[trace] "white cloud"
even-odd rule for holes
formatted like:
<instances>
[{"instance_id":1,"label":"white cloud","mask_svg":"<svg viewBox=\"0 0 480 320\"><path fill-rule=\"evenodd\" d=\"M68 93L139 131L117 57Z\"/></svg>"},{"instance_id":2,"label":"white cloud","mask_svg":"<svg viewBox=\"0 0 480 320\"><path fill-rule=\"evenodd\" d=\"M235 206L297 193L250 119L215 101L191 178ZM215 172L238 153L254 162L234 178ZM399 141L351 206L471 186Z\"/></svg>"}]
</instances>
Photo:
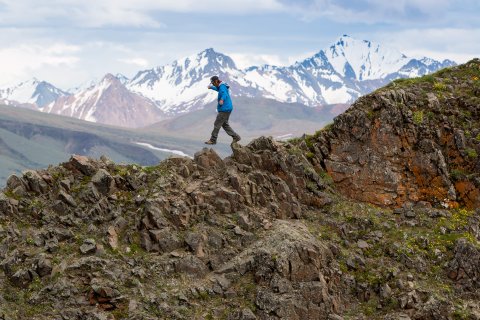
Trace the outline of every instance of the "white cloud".
<instances>
[{"instance_id":1,"label":"white cloud","mask_svg":"<svg viewBox=\"0 0 480 320\"><path fill-rule=\"evenodd\" d=\"M162 12L205 13L216 12L229 15L242 14L252 14L282 10L283 6L275 0L232 0L228 1L208 0L201 1L191 0L162 0L158 1L142 0L49 0L42 1L29 0L4 0L0 13L0 25L7 26L53 26L59 23L79 27L86 27L121 26L160 28L166 26L156 18L155 13Z\"/></svg>"},{"instance_id":2,"label":"white cloud","mask_svg":"<svg viewBox=\"0 0 480 320\"><path fill-rule=\"evenodd\" d=\"M36 71L45 68L71 68L80 60L77 54L79 50L78 46L67 45L62 43L54 43L49 45L27 44L3 48L0 49L0 61L2 61L0 68L0 74L2 74L2 82L10 84L14 81L25 80L33 77Z\"/></svg>"},{"instance_id":3,"label":"white cloud","mask_svg":"<svg viewBox=\"0 0 480 320\"><path fill-rule=\"evenodd\" d=\"M419 57L425 56L439 60L450 59L462 63L480 55L480 43L474 39L478 39L480 32L480 28L476 29L446 28L428 28L426 29L410 29L394 32L376 33L373 40L383 44L391 46L408 56Z\"/></svg>"},{"instance_id":4,"label":"white cloud","mask_svg":"<svg viewBox=\"0 0 480 320\"><path fill-rule=\"evenodd\" d=\"M145 59L141 58L128 58L124 59L118 59L119 62L123 62L124 63L133 65L141 67L146 67L149 65L149 61Z\"/></svg>"},{"instance_id":5,"label":"white cloud","mask_svg":"<svg viewBox=\"0 0 480 320\"><path fill-rule=\"evenodd\" d=\"M442 23L450 23L454 21L448 18L455 16L455 12L461 12L464 17L476 17L478 13L478 1L474 0L397 0L393 1L375 0L357 0L355 1L343 0L278 0L284 7L285 11L299 15L305 20L313 20L321 17L325 17L334 21L349 24L347 23L357 22L365 24L410 22L424 24L427 22Z\"/></svg>"}]
</instances>

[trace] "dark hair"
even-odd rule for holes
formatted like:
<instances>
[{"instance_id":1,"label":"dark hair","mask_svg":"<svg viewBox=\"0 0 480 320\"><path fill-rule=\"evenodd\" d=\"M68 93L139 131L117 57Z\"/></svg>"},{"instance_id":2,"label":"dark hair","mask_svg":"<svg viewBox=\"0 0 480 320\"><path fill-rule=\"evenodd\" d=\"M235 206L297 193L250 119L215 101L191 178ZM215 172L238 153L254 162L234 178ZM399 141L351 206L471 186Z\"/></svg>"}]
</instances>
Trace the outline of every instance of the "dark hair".
<instances>
[{"instance_id":1,"label":"dark hair","mask_svg":"<svg viewBox=\"0 0 480 320\"><path fill-rule=\"evenodd\" d=\"M212 76L210 79L211 83L213 83L215 81L219 80L219 77L217 76Z\"/></svg>"}]
</instances>

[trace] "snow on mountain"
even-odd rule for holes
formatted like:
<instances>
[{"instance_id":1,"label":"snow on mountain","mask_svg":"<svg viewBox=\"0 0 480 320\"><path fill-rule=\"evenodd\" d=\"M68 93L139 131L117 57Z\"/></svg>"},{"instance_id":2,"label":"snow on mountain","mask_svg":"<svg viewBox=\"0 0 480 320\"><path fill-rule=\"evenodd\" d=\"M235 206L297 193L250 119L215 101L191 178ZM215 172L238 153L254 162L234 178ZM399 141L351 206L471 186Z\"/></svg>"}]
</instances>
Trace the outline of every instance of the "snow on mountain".
<instances>
[{"instance_id":1,"label":"snow on mountain","mask_svg":"<svg viewBox=\"0 0 480 320\"><path fill-rule=\"evenodd\" d=\"M91 86L87 89L79 91L73 95L66 97L62 97L44 108L44 112L64 115L88 121L127 127L141 127L162 120L166 117L162 111L158 109L152 101L142 96L131 92L124 86L119 78L108 73L99 83Z\"/></svg>"},{"instance_id":2,"label":"snow on mountain","mask_svg":"<svg viewBox=\"0 0 480 320\"><path fill-rule=\"evenodd\" d=\"M384 78L388 75L397 71L409 61L409 58L397 51L366 40L359 40L352 38L345 34L333 45L328 48L325 53L328 60L337 72L343 77L358 80L371 80Z\"/></svg>"},{"instance_id":3,"label":"snow on mountain","mask_svg":"<svg viewBox=\"0 0 480 320\"><path fill-rule=\"evenodd\" d=\"M122 74L118 73L114 76L124 85L126 85L130 80L129 78Z\"/></svg>"},{"instance_id":4,"label":"snow on mountain","mask_svg":"<svg viewBox=\"0 0 480 320\"><path fill-rule=\"evenodd\" d=\"M244 69L238 69L231 57L209 48L199 53L175 61L170 64L138 72L131 80L120 74L114 76L110 74L99 81L88 82L66 93L45 82L34 79L10 88L0 89L0 102L27 107L37 107L42 111L66 115L86 120L122 126L133 127L143 126L162 119L202 108L217 98L216 92L207 89L210 77L216 75L230 85L232 95L241 97L258 98L266 98L288 103L299 103L309 106L316 107L328 104L340 104L351 103L360 96L370 92L397 78L421 76L455 64L449 60L439 61L425 57L420 59L410 58L397 51L366 40L358 40L343 34L334 44L310 57L289 66L254 66Z\"/></svg>"},{"instance_id":5,"label":"snow on mountain","mask_svg":"<svg viewBox=\"0 0 480 320\"><path fill-rule=\"evenodd\" d=\"M238 69L231 58L223 54L216 52L210 48L199 53L176 61L171 64L139 72L131 81L127 86L131 91L136 92L156 102L163 111L173 113L183 113L194 109L198 107L202 107L216 98L216 94L212 91L207 89L209 82L209 78L213 75L219 75L222 79L238 89L246 95L251 84L247 82L243 79L244 73Z\"/></svg>"},{"instance_id":6,"label":"snow on mountain","mask_svg":"<svg viewBox=\"0 0 480 320\"><path fill-rule=\"evenodd\" d=\"M131 90L151 99L164 111L171 114L184 113L198 108L215 99L215 93L206 91L206 86L211 75L218 75L231 85L232 95L241 96L270 98L281 102L300 103L311 106L318 106L326 104L348 103L396 78L420 76L454 64L454 62L446 60L442 62L426 58L418 60L412 59L397 51L366 40L358 40L343 34L333 45L309 58L290 66L283 67L266 65L239 70L231 58L212 49L208 49L198 54L176 61L169 65L139 72L127 86Z\"/></svg>"},{"instance_id":7,"label":"snow on mountain","mask_svg":"<svg viewBox=\"0 0 480 320\"><path fill-rule=\"evenodd\" d=\"M40 108L54 101L59 97L68 95L69 94L44 81L40 81L35 78L22 82L14 86L0 89L0 98L7 100L12 101L12 104L18 103L23 104L30 104L38 106Z\"/></svg>"}]
</instances>

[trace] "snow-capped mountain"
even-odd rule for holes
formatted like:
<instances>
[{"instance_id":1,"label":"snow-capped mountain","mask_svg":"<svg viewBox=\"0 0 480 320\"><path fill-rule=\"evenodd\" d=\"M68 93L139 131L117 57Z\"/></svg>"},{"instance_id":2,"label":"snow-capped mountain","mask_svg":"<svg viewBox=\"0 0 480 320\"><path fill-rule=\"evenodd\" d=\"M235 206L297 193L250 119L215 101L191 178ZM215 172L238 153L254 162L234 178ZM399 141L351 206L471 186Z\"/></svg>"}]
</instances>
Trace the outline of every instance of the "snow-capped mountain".
<instances>
[{"instance_id":1,"label":"snow-capped mountain","mask_svg":"<svg viewBox=\"0 0 480 320\"><path fill-rule=\"evenodd\" d=\"M417 59L410 58L397 51L366 40L358 40L343 34L333 45L309 58L290 66L282 67L266 65L239 70L231 58L212 49L208 49L198 54L176 61L169 65L139 72L126 87L151 99L165 112L175 114L190 111L216 99L214 94L205 91L210 75L218 75L231 85L233 95L241 96L270 98L281 102L295 102L317 107L325 104L348 103L396 78L419 76L456 64L452 61L446 60L440 62L429 58Z\"/></svg>"},{"instance_id":2,"label":"snow-capped mountain","mask_svg":"<svg viewBox=\"0 0 480 320\"><path fill-rule=\"evenodd\" d=\"M153 100L163 111L174 114L187 112L200 107L214 100L216 96L211 90L207 90L209 79L212 75L218 75L223 79L236 88L236 95L246 95L252 90L251 84L243 79L244 73L237 68L233 60L229 57L223 54L216 52L211 48L199 53L176 61L171 64L144 71L140 71L127 85L129 89Z\"/></svg>"},{"instance_id":3,"label":"snow-capped mountain","mask_svg":"<svg viewBox=\"0 0 480 320\"><path fill-rule=\"evenodd\" d=\"M119 78L108 73L100 82L84 90L79 91L73 95L61 97L43 108L41 111L68 116L88 121L127 127L142 127L164 119L165 115L151 100L130 91L124 86Z\"/></svg>"},{"instance_id":4,"label":"snow-capped mountain","mask_svg":"<svg viewBox=\"0 0 480 320\"><path fill-rule=\"evenodd\" d=\"M102 80L81 85L69 94L36 79L11 88L0 90L0 102L27 107L36 107L42 111L65 115L91 121L123 126L134 127L142 126L169 117L199 109L216 99L216 92L207 89L210 76L217 75L230 85L232 95L240 97L272 99L284 103L299 103L313 107L326 105L351 103L360 96L370 92L397 78L421 76L456 63L450 60L438 61L425 57L420 59L410 58L400 52L366 40L358 40L343 34L334 44L310 57L289 66L277 66L265 65L239 69L232 58L211 48L176 61L170 64L138 72L131 80L121 74L105 76Z\"/></svg>"},{"instance_id":5,"label":"snow-capped mountain","mask_svg":"<svg viewBox=\"0 0 480 320\"><path fill-rule=\"evenodd\" d=\"M0 89L0 98L10 102L9 103L14 105L19 103L35 105L40 108L56 100L60 97L70 95L67 93L57 88L50 83L34 78L30 80L22 82L14 86Z\"/></svg>"}]
</instances>

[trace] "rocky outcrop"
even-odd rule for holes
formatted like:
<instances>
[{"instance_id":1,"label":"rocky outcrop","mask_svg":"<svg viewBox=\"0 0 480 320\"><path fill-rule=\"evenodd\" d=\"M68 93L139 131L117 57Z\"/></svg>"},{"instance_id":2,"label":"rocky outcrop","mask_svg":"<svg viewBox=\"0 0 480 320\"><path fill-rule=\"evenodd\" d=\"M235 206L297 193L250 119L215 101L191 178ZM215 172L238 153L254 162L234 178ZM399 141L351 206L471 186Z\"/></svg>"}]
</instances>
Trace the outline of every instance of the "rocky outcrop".
<instances>
[{"instance_id":1,"label":"rocky outcrop","mask_svg":"<svg viewBox=\"0 0 480 320\"><path fill-rule=\"evenodd\" d=\"M460 204L473 208L480 206L480 105L478 73L480 62L477 58L464 65L447 70L416 80L399 81L357 100L348 111L337 117L330 129L316 135L308 140L308 147L332 178L341 192L355 199L380 205L399 206L408 201L425 201L450 207Z\"/></svg>"},{"instance_id":2,"label":"rocky outcrop","mask_svg":"<svg viewBox=\"0 0 480 320\"><path fill-rule=\"evenodd\" d=\"M461 239L457 241L454 250L454 258L449 263L448 267L449 271L448 276L456 282L456 286L466 291L475 292L480 288L480 249L465 239Z\"/></svg>"},{"instance_id":3,"label":"rocky outcrop","mask_svg":"<svg viewBox=\"0 0 480 320\"><path fill-rule=\"evenodd\" d=\"M11 235L3 238L0 262L12 291L30 288L43 277L57 277L52 286L61 286L55 290L47 285L33 299L41 299L43 304L54 304L59 290L63 291L61 304L82 308L82 316L73 316L70 309L62 311L74 319L100 312L126 312L133 299L133 291L126 297L120 291L133 273L137 279L172 279L178 286L177 294L188 302L204 295L226 297L238 295L239 284L248 281L257 291L251 301L260 311L255 314L261 318L301 318L315 314L317 319L327 319L327 314L342 311L343 301L339 294L331 294L329 289L338 284L329 283L332 273L328 266L334 262L329 248L310 235L305 225L287 219L300 219L304 207L321 208L331 202L327 186L305 157L291 154L285 147L269 138L261 137L247 146L233 145L233 155L223 161L211 148L196 153L195 158L171 158L150 169L133 166L117 166L107 159L96 160L76 155L61 166L39 171L27 171L21 176L10 176L6 190L0 198L3 220L15 223ZM162 312L173 315L179 306L172 302L176 296L169 292L168 299L173 299ZM155 282L132 285L138 289L144 287L151 291L160 284ZM192 280L187 286L174 279L177 274ZM25 226L26 221L36 228L18 229L18 225ZM249 312L245 311L238 317L248 317ZM49 317L58 314L52 311L44 316ZM146 258L138 260L140 252ZM316 290L323 294L317 298Z\"/></svg>"}]
</instances>

